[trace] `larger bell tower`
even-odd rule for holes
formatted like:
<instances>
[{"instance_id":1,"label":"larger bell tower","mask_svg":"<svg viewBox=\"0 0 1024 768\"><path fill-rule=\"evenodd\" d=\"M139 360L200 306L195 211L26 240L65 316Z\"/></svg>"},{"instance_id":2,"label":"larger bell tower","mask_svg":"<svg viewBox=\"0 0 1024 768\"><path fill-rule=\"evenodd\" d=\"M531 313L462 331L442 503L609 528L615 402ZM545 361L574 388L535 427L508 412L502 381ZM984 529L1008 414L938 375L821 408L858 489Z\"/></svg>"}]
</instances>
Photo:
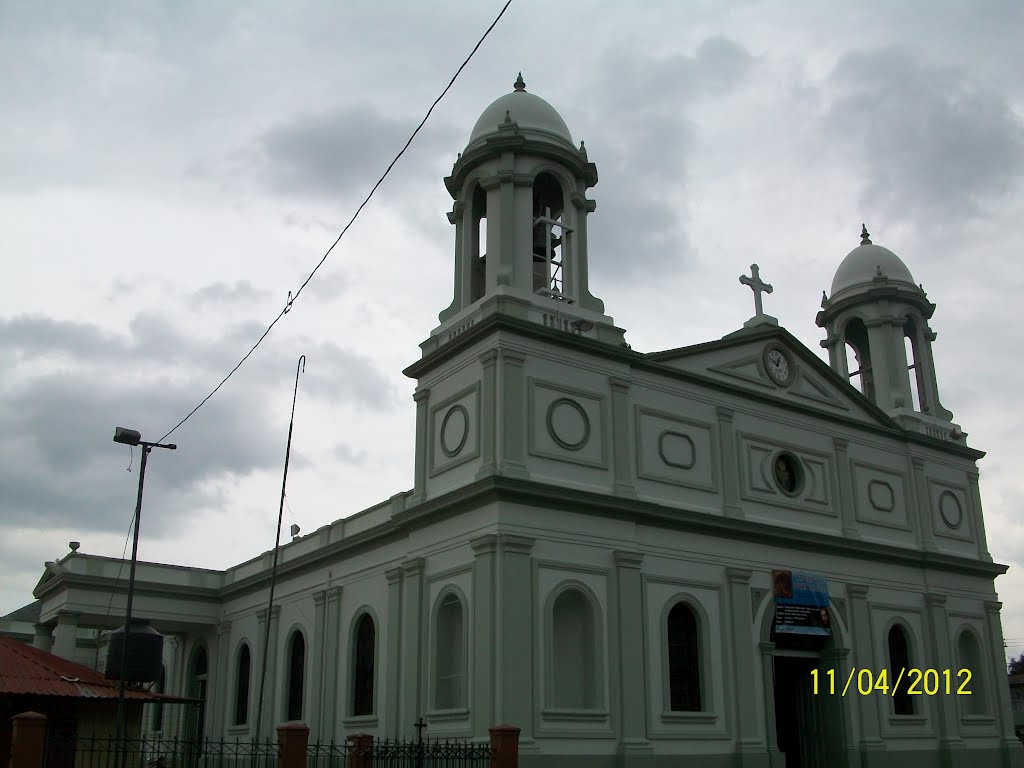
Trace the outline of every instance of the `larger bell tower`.
<instances>
[{"instance_id":1,"label":"larger bell tower","mask_svg":"<svg viewBox=\"0 0 1024 768\"><path fill-rule=\"evenodd\" d=\"M589 291L587 217L597 206L585 193L598 182L597 167L589 161L582 141L577 149L564 121L550 104L528 91L520 73L512 92L499 98L483 111L445 184L455 203L448 219L455 227L454 297L451 305L439 314L440 325L433 330L424 352L435 350L485 316L498 312L614 344L623 345L623 333L604 312L604 304Z\"/></svg>"}]
</instances>

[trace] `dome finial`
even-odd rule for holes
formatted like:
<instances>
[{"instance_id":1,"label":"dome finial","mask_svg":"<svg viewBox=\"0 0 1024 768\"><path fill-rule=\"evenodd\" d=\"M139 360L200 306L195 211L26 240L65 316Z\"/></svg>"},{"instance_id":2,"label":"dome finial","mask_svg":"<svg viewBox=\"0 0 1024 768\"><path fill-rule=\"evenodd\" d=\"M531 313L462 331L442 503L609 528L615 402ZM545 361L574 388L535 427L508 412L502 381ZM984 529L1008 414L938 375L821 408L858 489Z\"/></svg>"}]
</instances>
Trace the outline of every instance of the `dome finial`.
<instances>
[{"instance_id":1,"label":"dome finial","mask_svg":"<svg viewBox=\"0 0 1024 768\"><path fill-rule=\"evenodd\" d=\"M526 85L523 79L521 71L520 71L514 84L514 90L517 92L524 92L526 89Z\"/></svg>"},{"instance_id":2,"label":"dome finial","mask_svg":"<svg viewBox=\"0 0 1024 768\"><path fill-rule=\"evenodd\" d=\"M866 229L866 225L862 223L861 241L861 245L867 245L872 244L869 233Z\"/></svg>"}]
</instances>

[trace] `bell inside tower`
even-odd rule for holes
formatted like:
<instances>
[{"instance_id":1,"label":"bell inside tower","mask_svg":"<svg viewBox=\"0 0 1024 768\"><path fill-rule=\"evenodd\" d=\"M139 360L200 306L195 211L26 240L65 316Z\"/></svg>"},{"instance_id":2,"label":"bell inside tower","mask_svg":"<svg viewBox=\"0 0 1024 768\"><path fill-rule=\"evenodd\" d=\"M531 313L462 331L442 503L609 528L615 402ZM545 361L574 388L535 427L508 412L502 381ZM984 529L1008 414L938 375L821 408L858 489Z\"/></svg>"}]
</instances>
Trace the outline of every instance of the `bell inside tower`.
<instances>
[{"instance_id":1,"label":"bell inside tower","mask_svg":"<svg viewBox=\"0 0 1024 768\"><path fill-rule=\"evenodd\" d=\"M564 195L561 185L555 177L548 173L541 173L534 179L532 204L533 212L532 262L533 266L533 291L559 300L570 301L565 291L565 273L569 231L563 219L564 207Z\"/></svg>"}]
</instances>

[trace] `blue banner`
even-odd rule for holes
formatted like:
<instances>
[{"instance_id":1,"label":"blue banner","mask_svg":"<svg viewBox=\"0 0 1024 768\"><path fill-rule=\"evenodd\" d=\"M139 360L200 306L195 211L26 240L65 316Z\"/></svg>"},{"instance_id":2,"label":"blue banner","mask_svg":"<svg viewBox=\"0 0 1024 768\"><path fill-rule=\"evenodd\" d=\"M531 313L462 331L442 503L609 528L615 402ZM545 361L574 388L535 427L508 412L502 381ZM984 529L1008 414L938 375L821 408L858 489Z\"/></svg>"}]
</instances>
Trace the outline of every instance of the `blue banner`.
<instances>
[{"instance_id":1,"label":"blue banner","mask_svg":"<svg viewBox=\"0 0 1024 768\"><path fill-rule=\"evenodd\" d=\"M782 633L813 635L831 635L831 622L827 579L822 574L791 570L772 570L774 600L776 608L775 619L775 632Z\"/></svg>"}]
</instances>

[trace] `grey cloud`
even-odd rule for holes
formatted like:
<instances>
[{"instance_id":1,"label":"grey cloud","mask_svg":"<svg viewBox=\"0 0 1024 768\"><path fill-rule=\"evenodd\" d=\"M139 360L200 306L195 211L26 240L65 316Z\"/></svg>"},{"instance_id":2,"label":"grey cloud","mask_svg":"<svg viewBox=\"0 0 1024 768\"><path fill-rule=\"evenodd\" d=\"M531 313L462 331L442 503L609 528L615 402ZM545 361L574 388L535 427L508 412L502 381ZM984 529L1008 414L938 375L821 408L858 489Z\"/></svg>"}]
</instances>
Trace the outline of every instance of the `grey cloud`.
<instances>
[{"instance_id":1,"label":"grey cloud","mask_svg":"<svg viewBox=\"0 0 1024 768\"><path fill-rule=\"evenodd\" d=\"M256 302L270 296L269 292L254 288L246 279L230 285L223 282L219 282L207 285L194 292L189 299L189 303L194 306L202 306L206 304L218 304Z\"/></svg>"},{"instance_id":2,"label":"grey cloud","mask_svg":"<svg viewBox=\"0 0 1024 768\"><path fill-rule=\"evenodd\" d=\"M824 130L841 141L863 165L866 183L862 199L869 213L896 209L925 229L939 226L946 216L980 215L986 202L1009 191L1016 183L1024 158L1024 128L1005 97L957 71L927 66L900 49L887 49L849 53L838 62L829 80L837 96L825 119Z\"/></svg>"},{"instance_id":3,"label":"grey cloud","mask_svg":"<svg viewBox=\"0 0 1024 768\"><path fill-rule=\"evenodd\" d=\"M372 105L340 107L323 113L298 116L270 128L259 141L264 166L265 180L276 192L305 197L346 197L367 192L407 140L417 122L413 119L401 120L380 114ZM449 152L457 144L459 133L453 127L432 120L417 137L396 169L411 178L421 176L438 152Z\"/></svg>"},{"instance_id":4,"label":"grey cloud","mask_svg":"<svg viewBox=\"0 0 1024 768\"><path fill-rule=\"evenodd\" d=\"M602 87L593 97L594 110L592 120L606 120L612 113L627 140L612 146L587 146L597 163L602 180L593 193L599 207L588 223L592 271L597 279L633 278L668 262L684 263L691 250L684 228L685 208L679 209L688 176L687 160L695 141L695 127L686 115L686 108L704 98L716 98L743 83L755 60L743 47L721 36L706 39L692 56L677 55L659 60L625 51L617 51L604 62L602 76L595 79Z\"/></svg>"},{"instance_id":5,"label":"grey cloud","mask_svg":"<svg viewBox=\"0 0 1024 768\"><path fill-rule=\"evenodd\" d=\"M365 449L356 450L346 443L338 443L334 448L332 452L334 457L343 463L355 466L360 466L366 464L367 452Z\"/></svg>"}]
</instances>

